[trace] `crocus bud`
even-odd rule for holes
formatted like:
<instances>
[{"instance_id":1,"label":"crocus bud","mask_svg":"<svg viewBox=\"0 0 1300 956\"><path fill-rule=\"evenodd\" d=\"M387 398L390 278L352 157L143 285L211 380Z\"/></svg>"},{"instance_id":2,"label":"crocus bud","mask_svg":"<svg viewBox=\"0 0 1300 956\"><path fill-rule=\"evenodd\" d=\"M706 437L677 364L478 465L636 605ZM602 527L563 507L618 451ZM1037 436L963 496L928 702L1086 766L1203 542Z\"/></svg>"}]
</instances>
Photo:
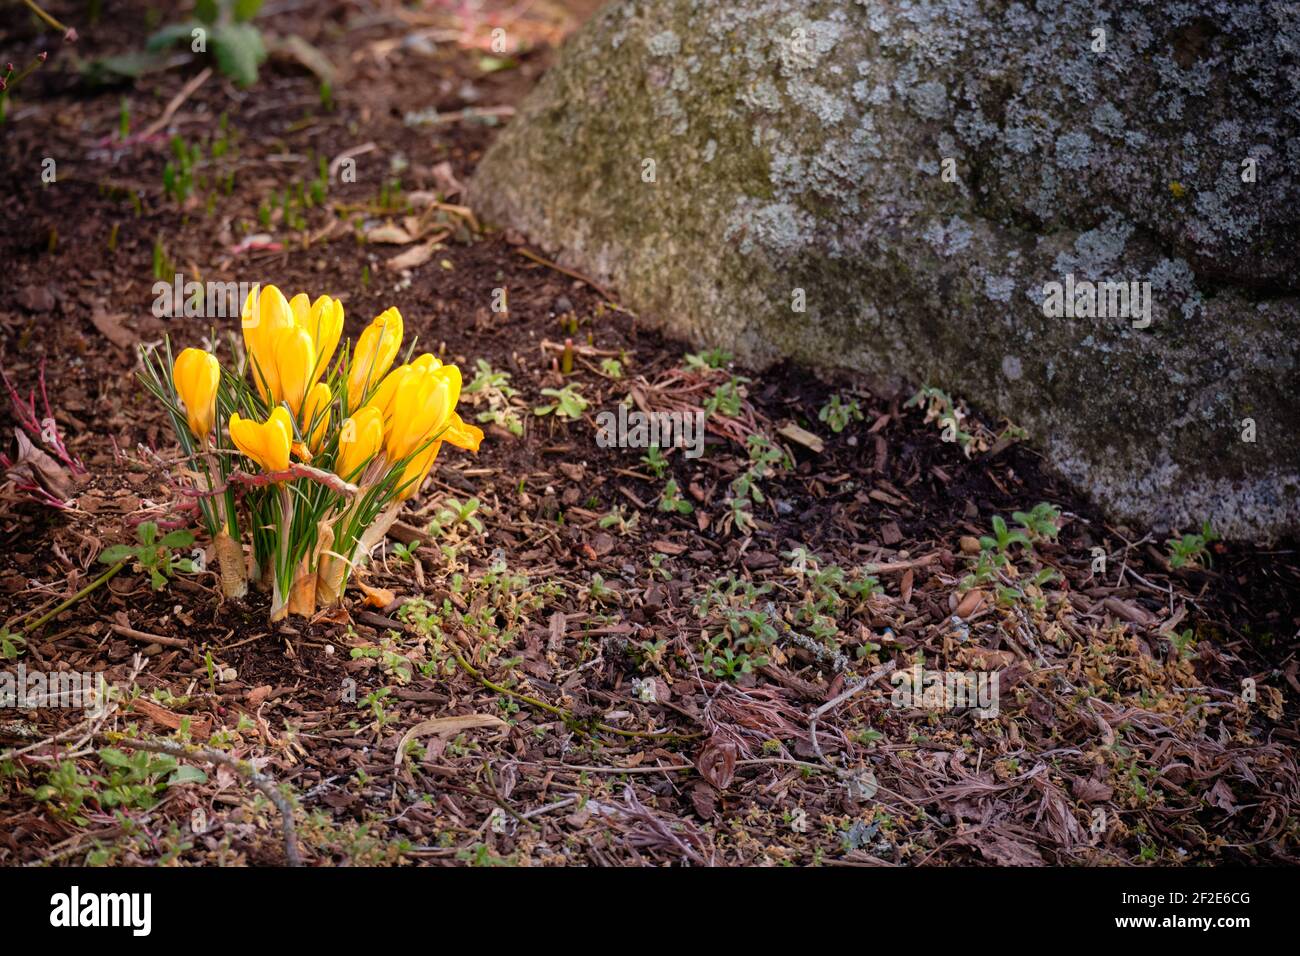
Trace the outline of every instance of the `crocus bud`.
<instances>
[{"instance_id":1,"label":"crocus bud","mask_svg":"<svg viewBox=\"0 0 1300 956\"><path fill-rule=\"evenodd\" d=\"M348 409L358 408L379 384L391 366L400 347L403 334L403 320L397 308L390 308L375 319L362 333L352 354L347 384Z\"/></svg>"},{"instance_id":2,"label":"crocus bud","mask_svg":"<svg viewBox=\"0 0 1300 956\"><path fill-rule=\"evenodd\" d=\"M339 449L335 472L344 479L350 481L355 479L365 464L380 450L383 440L383 422L379 411L372 407L365 407L349 418L344 420L340 427Z\"/></svg>"},{"instance_id":3,"label":"crocus bud","mask_svg":"<svg viewBox=\"0 0 1300 956\"><path fill-rule=\"evenodd\" d=\"M282 398L275 358L274 344L277 336L282 330L295 327L293 315L288 302L278 288L267 284L250 293L243 307L241 323L250 372L253 381L264 400L271 404L278 403Z\"/></svg>"},{"instance_id":4,"label":"crocus bud","mask_svg":"<svg viewBox=\"0 0 1300 956\"><path fill-rule=\"evenodd\" d=\"M314 380L313 370L316 364L315 346L309 333L301 327L295 326L277 331L271 344L276 371L276 380L280 399L286 403L295 416L300 412L304 399Z\"/></svg>"},{"instance_id":5,"label":"crocus bud","mask_svg":"<svg viewBox=\"0 0 1300 956\"><path fill-rule=\"evenodd\" d=\"M218 385L220 380L220 366L215 356L206 351L194 348L187 348L178 355L173 366L173 384L184 405L190 430L201 442L205 442L214 425Z\"/></svg>"},{"instance_id":6,"label":"crocus bud","mask_svg":"<svg viewBox=\"0 0 1300 956\"><path fill-rule=\"evenodd\" d=\"M331 394L327 385L322 382L315 384L304 400L301 416L302 432L308 436L308 445L312 453L319 453L329 427L331 415Z\"/></svg>"},{"instance_id":7,"label":"crocus bud","mask_svg":"<svg viewBox=\"0 0 1300 956\"><path fill-rule=\"evenodd\" d=\"M401 382L394 396L391 420L387 422L386 447L390 461L396 462L406 458L430 439L436 438L447 422L457 403L461 387L461 376L457 366L442 366L423 371L415 369Z\"/></svg>"}]
</instances>

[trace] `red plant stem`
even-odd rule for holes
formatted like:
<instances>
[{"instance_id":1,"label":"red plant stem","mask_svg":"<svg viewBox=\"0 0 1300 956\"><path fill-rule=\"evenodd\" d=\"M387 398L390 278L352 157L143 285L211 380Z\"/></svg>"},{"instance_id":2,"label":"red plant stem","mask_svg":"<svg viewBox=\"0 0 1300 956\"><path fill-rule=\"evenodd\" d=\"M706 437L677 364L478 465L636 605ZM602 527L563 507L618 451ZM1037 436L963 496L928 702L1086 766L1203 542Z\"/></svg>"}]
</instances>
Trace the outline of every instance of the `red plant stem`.
<instances>
[{"instance_id":1,"label":"red plant stem","mask_svg":"<svg viewBox=\"0 0 1300 956\"><path fill-rule=\"evenodd\" d=\"M232 471L228 478L226 485L206 491L195 489L183 489L184 493L194 497L207 497L224 494L230 484L239 484L253 486L263 486L299 478L304 478L315 481L340 494L352 496L358 492L358 486L345 481L336 474L304 464L295 462L282 471L254 474L249 474L239 470Z\"/></svg>"},{"instance_id":2,"label":"red plant stem","mask_svg":"<svg viewBox=\"0 0 1300 956\"><path fill-rule=\"evenodd\" d=\"M35 390L29 393L28 399L24 402L4 371L0 368L0 376L8 392L19 423L35 443L48 448L75 474L85 474L86 470L79 460L67 451L51 408L45 382L45 360L41 361L38 380L40 392L45 413L45 420L53 423L48 437L44 432L41 419L37 419Z\"/></svg>"}]
</instances>

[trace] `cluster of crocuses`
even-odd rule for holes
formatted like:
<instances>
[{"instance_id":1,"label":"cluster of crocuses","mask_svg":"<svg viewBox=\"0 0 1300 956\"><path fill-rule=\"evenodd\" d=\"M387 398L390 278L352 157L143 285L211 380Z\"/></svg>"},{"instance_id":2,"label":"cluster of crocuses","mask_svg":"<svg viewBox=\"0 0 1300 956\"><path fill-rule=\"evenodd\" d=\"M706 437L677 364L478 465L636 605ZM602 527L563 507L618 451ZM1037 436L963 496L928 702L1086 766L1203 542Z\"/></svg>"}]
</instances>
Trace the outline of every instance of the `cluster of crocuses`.
<instances>
[{"instance_id":1,"label":"cluster of crocuses","mask_svg":"<svg viewBox=\"0 0 1300 956\"><path fill-rule=\"evenodd\" d=\"M288 299L274 286L261 287L250 294L242 313L244 359L237 369L223 368L214 353L188 347L172 360L169 343L163 356L144 354L144 383L167 407L184 454L188 484L214 543L223 589L229 597L244 596L250 579L269 587L273 622L291 613L307 615L340 601L351 569L364 562L392 525L403 502L418 491L445 442L477 452L483 433L455 413L461 387L461 371L425 352L394 367L403 340L403 317L392 307L373 320L350 347L338 354L344 320L342 303L324 294L313 302L303 293ZM244 553L241 527L249 531L251 563Z\"/></svg>"}]
</instances>

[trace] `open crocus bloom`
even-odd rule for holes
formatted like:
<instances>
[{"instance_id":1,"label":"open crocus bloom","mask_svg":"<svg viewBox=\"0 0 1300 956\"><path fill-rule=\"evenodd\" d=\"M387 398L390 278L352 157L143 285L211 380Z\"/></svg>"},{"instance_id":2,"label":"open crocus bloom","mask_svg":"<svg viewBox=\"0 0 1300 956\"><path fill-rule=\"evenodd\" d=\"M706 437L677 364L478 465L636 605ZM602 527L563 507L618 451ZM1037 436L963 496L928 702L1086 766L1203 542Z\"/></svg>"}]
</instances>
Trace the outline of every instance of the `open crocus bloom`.
<instances>
[{"instance_id":1,"label":"open crocus bloom","mask_svg":"<svg viewBox=\"0 0 1300 956\"><path fill-rule=\"evenodd\" d=\"M462 421L455 411L461 389L462 379L458 367L444 365L432 354L424 353L411 362L398 367L388 374L375 390L366 407L382 413L384 433L384 446L388 461L394 464L407 461L397 485L399 499L405 500L416 493L433 464L443 441L476 451L483 436L481 430Z\"/></svg>"},{"instance_id":2,"label":"open crocus bloom","mask_svg":"<svg viewBox=\"0 0 1300 956\"><path fill-rule=\"evenodd\" d=\"M411 368L395 390L389 415L385 418L386 448L390 461L396 462L405 459L428 441L437 437L448 421L458 400L461 386L461 375L456 366L441 366L436 368Z\"/></svg>"},{"instance_id":3,"label":"open crocus bloom","mask_svg":"<svg viewBox=\"0 0 1300 956\"><path fill-rule=\"evenodd\" d=\"M282 406L276 406L265 423L241 418L236 412L230 416L229 429L231 439L240 452L257 463L266 472L282 472L288 468L290 452L293 441L293 423L288 411Z\"/></svg>"},{"instance_id":4,"label":"open crocus bloom","mask_svg":"<svg viewBox=\"0 0 1300 956\"><path fill-rule=\"evenodd\" d=\"M463 449L477 452L483 438L483 431L475 426L464 423L457 413L452 412L439 437L411 459L398 482L397 493L400 500L407 500L417 493L429 473L443 442L448 443Z\"/></svg>"}]
</instances>

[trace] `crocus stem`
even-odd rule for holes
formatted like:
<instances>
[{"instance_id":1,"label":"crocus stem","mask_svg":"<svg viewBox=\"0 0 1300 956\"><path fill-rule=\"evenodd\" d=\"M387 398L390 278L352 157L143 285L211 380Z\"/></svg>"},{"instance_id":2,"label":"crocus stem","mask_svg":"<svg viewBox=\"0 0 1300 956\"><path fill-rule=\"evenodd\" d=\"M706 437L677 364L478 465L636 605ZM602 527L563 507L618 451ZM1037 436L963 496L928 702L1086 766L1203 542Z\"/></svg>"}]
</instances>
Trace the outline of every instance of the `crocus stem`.
<instances>
[{"instance_id":1,"label":"crocus stem","mask_svg":"<svg viewBox=\"0 0 1300 956\"><path fill-rule=\"evenodd\" d=\"M33 13L50 27L66 34L69 29L48 13L32 0L22 0L25 4Z\"/></svg>"},{"instance_id":2,"label":"crocus stem","mask_svg":"<svg viewBox=\"0 0 1300 956\"><path fill-rule=\"evenodd\" d=\"M273 623L284 619L288 612L286 591L291 588L293 570L289 565L289 540L291 536L294 513L294 508L292 496L286 484L282 483L278 486L280 501L280 514L277 528L278 552L275 561L270 619Z\"/></svg>"},{"instance_id":3,"label":"crocus stem","mask_svg":"<svg viewBox=\"0 0 1300 956\"><path fill-rule=\"evenodd\" d=\"M203 438L204 452L204 460L206 465L205 476L208 489L213 501L214 515L216 525L223 525L227 522L226 495L219 496L215 494L215 487L214 472L216 472L216 462L211 452L207 447L207 440ZM215 528L209 528L209 533L215 537L217 532Z\"/></svg>"},{"instance_id":4,"label":"crocus stem","mask_svg":"<svg viewBox=\"0 0 1300 956\"><path fill-rule=\"evenodd\" d=\"M23 628L26 633L31 634L37 632L48 622L107 582L124 568L128 562L124 560L112 566L87 586L30 624Z\"/></svg>"}]
</instances>

